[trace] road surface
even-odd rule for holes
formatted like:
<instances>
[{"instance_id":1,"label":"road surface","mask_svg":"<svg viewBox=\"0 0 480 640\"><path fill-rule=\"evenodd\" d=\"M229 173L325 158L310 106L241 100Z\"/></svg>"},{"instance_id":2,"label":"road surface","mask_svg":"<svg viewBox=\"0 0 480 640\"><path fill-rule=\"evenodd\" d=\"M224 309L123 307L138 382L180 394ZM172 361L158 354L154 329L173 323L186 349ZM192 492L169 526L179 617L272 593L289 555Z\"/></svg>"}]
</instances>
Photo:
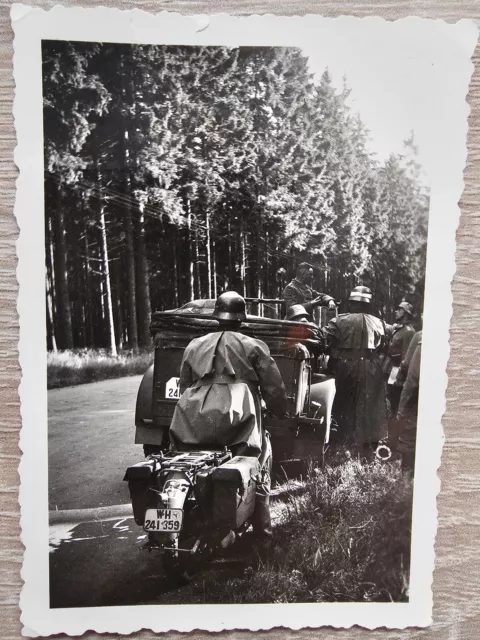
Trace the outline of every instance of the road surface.
<instances>
[{"instance_id":1,"label":"road surface","mask_svg":"<svg viewBox=\"0 0 480 640\"><path fill-rule=\"evenodd\" d=\"M80 509L120 504L129 502L128 486L123 480L126 468L144 458L142 447L134 444L134 417L136 397L142 376L135 376L52 390L48 392L49 474L49 510Z\"/></svg>"},{"instance_id":2,"label":"road surface","mask_svg":"<svg viewBox=\"0 0 480 640\"><path fill-rule=\"evenodd\" d=\"M163 571L158 555L141 549L146 534L133 520L127 483L122 481L127 467L143 459L143 447L134 444L134 407L141 376L137 376L48 391L49 432L50 575L50 604L51 608L147 604L180 604L209 602L209 584L240 576L251 554L251 546L246 546L238 558L238 544L225 552L226 556L213 563L190 584L181 588L169 582ZM278 505L272 514L275 520L281 516Z\"/></svg>"},{"instance_id":3,"label":"road surface","mask_svg":"<svg viewBox=\"0 0 480 640\"><path fill-rule=\"evenodd\" d=\"M49 507L51 515L50 538L50 601L52 607L83 607L146 603L190 601L185 593L170 585L162 570L160 558L139 548L145 541L145 534L126 513L130 512L130 500L127 483L122 480L127 467L143 459L142 446L134 444L134 412L137 392L142 376L134 376L48 391L49 439ZM105 512L119 513L116 519L103 519Z\"/></svg>"},{"instance_id":4,"label":"road surface","mask_svg":"<svg viewBox=\"0 0 480 640\"><path fill-rule=\"evenodd\" d=\"M162 562L157 552L150 553L140 548L145 541L145 534L134 522L132 517L105 522L55 525L50 528L50 608L133 605L138 604L201 604L209 601L210 584L214 590L216 582L240 576L246 567L251 553L251 547L243 550L243 556L239 556L238 545L226 550L223 558L217 558L206 566L190 584L182 585L170 581L162 568Z\"/></svg>"}]
</instances>

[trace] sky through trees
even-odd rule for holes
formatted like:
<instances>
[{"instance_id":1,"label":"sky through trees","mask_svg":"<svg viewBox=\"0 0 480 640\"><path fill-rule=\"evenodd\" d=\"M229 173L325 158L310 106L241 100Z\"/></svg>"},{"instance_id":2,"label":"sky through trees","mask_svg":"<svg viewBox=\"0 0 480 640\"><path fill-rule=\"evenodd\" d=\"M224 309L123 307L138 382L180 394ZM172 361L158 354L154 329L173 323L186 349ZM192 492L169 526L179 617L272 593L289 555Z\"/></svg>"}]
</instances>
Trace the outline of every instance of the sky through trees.
<instances>
[{"instance_id":1,"label":"sky through trees","mask_svg":"<svg viewBox=\"0 0 480 640\"><path fill-rule=\"evenodd\" d=\"M405 141L405 151L379 163L369 151L368 135L362 122L347 107L348 87L335 88L326 70L318 83L309 71L307 58L297 49L274 47L201 47L79 43L43 41L47 330L48 349L86 347L135 350L149 345L150 311L173 308L195 298L214 297L227 288L249 296L278 297L286 282L280 268L286 269L288 281L299 261L308 260L317 267L314 287L341 299L358 283L373 288L376 308L387 320L397 302L406 299L422 307L429 197L422 182L413 138Z\"/></svg>"}]
</instances>

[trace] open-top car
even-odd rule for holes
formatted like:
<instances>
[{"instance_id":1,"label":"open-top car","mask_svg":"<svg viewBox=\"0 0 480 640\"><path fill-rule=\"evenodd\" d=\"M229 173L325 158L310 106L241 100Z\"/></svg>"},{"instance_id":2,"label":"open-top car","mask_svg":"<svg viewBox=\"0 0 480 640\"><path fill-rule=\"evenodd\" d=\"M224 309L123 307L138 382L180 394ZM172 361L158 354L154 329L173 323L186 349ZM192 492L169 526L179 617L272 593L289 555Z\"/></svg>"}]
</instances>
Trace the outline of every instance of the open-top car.
<instances>
[{"instance_id":1,"label":"open-top car","mask_svg":"<svg viewBox=\"0 0 480 640\"><path fill-rule=\"evenodd\" d=\"M281 420L265 412L262 425L270 432L273 452L273 462L277 469L301 465L312 459L323 463L325 448L330 438L330 418L335 389L335 381L321 370L324 359L324 340L319 328L311 323L293 322L247 314L247 319L242 325L240 332L265 342L278 366L286 388L288 400L287 415ZM211 317L216 300L194 300L175 310L153 313L151 329L154 340L155 354L154 364L145 373L138 392L135 419L136 431L135 442L143 445L146 454L156 453L169 447L168 431L179 396L179 375L184 349L193 338L217 330L217 321ZM278 301L268 300L254 300L255 306L261 309Z\"/></svg>"}]
</instances>

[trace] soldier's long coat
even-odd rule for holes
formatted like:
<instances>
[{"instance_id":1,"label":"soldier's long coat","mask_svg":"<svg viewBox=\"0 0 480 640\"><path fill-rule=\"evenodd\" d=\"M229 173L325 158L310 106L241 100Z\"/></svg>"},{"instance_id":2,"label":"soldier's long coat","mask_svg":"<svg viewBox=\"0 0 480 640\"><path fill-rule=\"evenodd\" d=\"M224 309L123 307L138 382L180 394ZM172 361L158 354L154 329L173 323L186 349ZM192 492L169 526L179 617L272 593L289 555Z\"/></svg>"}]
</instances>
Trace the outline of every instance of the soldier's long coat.
<instances>
[{"instance_id":1,"label":"soldier's long coat","mask_svg":"<svg viewBox=\"0 0 480 640\"><path fill-rule=\"evenodd\" d=\"M370 314L354 313L346 313L331 320L325 329L326 338L331 350L329 365L331 373L335 376L336 386L336 393L334 405L334 413L342 433L352 435L358 443L374 443L386 437L388 417L382 366L379 358L378 351L385 333L384 326L381 320Z\"/></svg>"},{"instance_id":2,"label":"soldier's long coat","mask_svg":"<svg viewBox=\"0 0 480 640\"><path fill-rule=\"evenodd\" d=\"M399 367L401 363L405 358L410 343L415 333L414 328L409 323L402 325L387 326L387 332L391 333L390 342L385 360L383 366L385 378L388 380L393 366Z\"/></svg>"},{"instance_id":3,"label":"soldier's long coat","mask_svg":"<svg viewBox=\"0 0 480 640\"><path fill-rule=\"evenodd\" d=\"M234 447L237 454L250 455L260 455L262 439L257 418L259 388L268 409L282 417L286 408L286 391L280 373L265 343L234 331L221 331L196 338L186 348L182 362L180 376L180 388L181 396L177 404L170 429L170 439L178 449L202 446L211 449L221 449L225 446Z\"/></svg>"}]
</instances>

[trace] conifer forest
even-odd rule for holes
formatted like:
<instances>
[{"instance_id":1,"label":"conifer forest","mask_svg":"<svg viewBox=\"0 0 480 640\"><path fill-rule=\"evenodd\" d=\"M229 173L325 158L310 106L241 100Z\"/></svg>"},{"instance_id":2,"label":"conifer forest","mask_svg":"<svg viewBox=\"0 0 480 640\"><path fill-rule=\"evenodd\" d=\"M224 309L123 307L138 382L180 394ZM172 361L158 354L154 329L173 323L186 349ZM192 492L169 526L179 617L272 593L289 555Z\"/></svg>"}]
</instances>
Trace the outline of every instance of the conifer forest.
<instances>
[{"instance_id":1,"label":"conifer forest","mask_svg":"<svg viewBox=\"0 0 480 640\"><path fill-rule=\"evenodd\" d=\"M99 348L136 351L150 345L149 323L152 311L175 308L196 298L212 298L228 288L250 297L279 298L298 264L305 260L316 266L314 288L342 300L357 283L372 287L377 312L389 321L396 305L405 298L421 311L425 271L429 196L423 181L413 136L405 141L404 152L379 161L369 148L369 131L348 105L348 77L341 88L334 85L327 70L317 79L301 50L292 48L163 46L43 41L46 302L47 349Z\"/></svg>"}]
</instances>

